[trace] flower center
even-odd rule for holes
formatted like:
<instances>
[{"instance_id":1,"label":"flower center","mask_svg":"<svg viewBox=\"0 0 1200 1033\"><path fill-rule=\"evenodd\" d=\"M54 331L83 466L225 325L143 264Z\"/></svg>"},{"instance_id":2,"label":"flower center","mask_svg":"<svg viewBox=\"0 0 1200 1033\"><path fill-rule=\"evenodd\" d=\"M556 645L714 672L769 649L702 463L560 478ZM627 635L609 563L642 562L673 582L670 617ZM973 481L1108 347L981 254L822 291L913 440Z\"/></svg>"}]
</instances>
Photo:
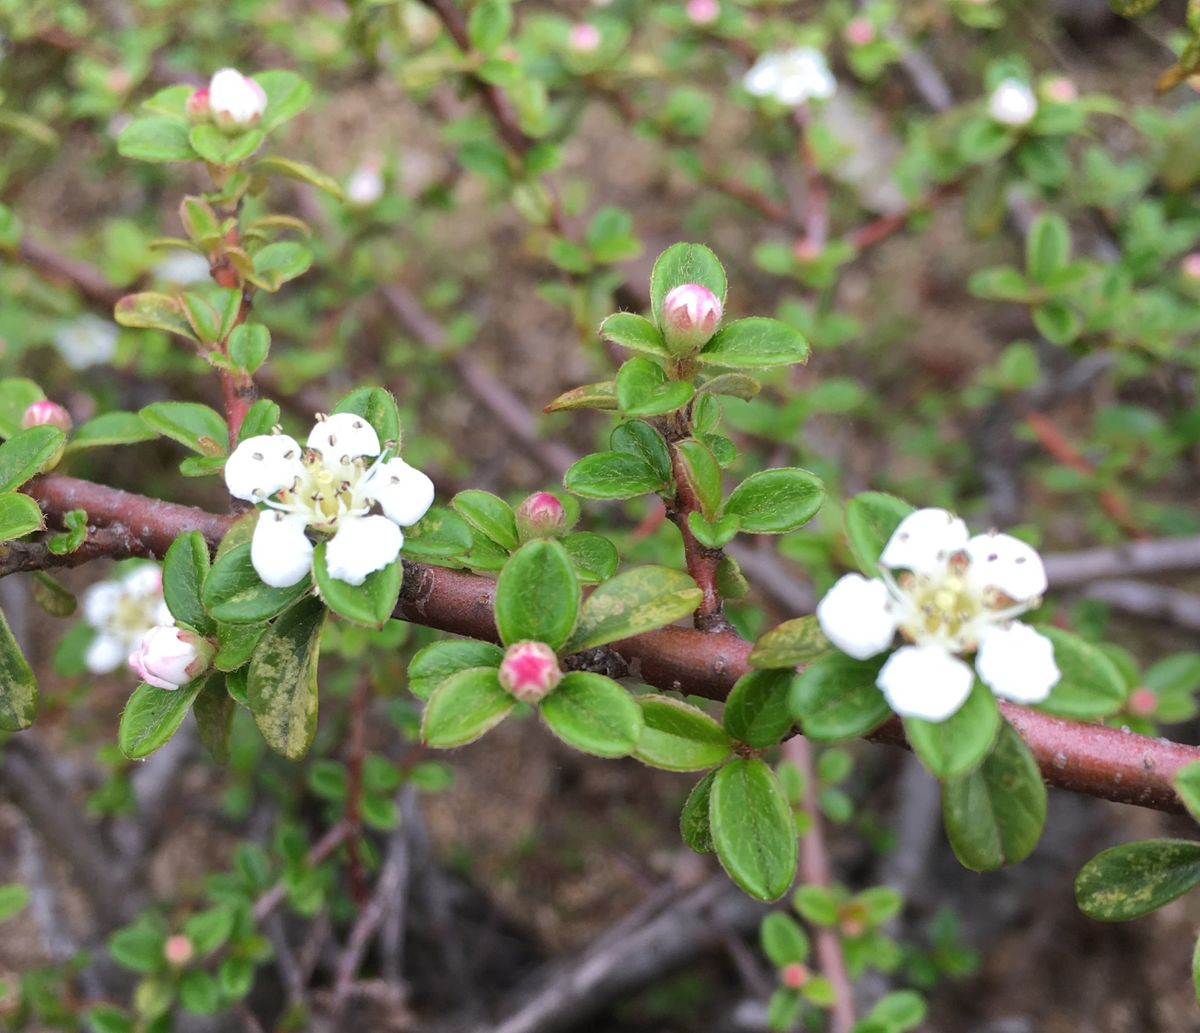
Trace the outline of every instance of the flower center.
<instances>
[{"instance_id":1,"label":"flower center","mask_svg":"<svg viewBox=\"0 0 1200 1033\"><path fill-rule=\"evenodd\" d=\"M347 515L364 515L370 509L370 501L362 495L361 489L365 484L369 470L367 457L360 457L352 460L344 456L337 460L327 460L319 450L308 449L301 460L303 471L292 487L278 492L278 509L306 516L310 528L326 533L336 532L339 519Z\"/></svg>"},{"instance_id":2,"label":"flower center","mask_svg":"<svg viewBox=\"0 0 1200 1033\"><path fill-rule=\"evenodd\" d=\"M911 574L901 577L900 587L906 596L908 613L901 624L901 631L913 641L925 642L931 640L943 643L956 651L967 651L975 646L975 621L987 607L961 574L952 570L939 580Z\"/></svg>"}]
</instances>

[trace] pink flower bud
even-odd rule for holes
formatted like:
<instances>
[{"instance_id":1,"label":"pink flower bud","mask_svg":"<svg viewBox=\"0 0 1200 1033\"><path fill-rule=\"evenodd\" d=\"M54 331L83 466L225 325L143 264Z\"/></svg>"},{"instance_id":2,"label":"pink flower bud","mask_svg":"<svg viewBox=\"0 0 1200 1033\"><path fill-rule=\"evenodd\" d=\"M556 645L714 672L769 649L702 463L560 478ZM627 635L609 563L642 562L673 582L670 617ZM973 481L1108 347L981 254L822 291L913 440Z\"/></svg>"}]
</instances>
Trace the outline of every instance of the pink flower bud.
<instances>
[{"instance_id":1,"label":"pink flower bud","mask_svg":"<svg viewBox=\"0 0 1200 1033\"><path fill-rule=\"evenodd\" d=\"M1042 88L1045 97L1049 100L1059 103L1070 103L1076 100L1078 96L1078 91L1073 81L1065 77L1057 76L1045 81Z\"/></svg>"},{"instance_id":2,"label":"pink flower bud","mask_svg":"<svg viewBox=\"0 0 1200 1033\"><path fill-rule=\"evenodd\" d=\"M869 19L862 17L855 17L847 24L844 31L844 37L851 46L864 46L874 41L876 35L874 26Z\"/></svg>"},{"instance_id":3,"label":"pink flower bud","mask_svg":"<svg viewBox=\"0 0 1200 1033\"><path fill-rule=\"evenodd\" d=\"M1136 717L1150 717L1156 712L1158 704L1157 695L1151 690L1145 687L1141 687L1134 690L1130 695L1127 701L1126 708L1129 714Z\"/></svg>"},{"instance_id":4,"label":"pink flower bud","mask_svg":"<svg viewBox=\"0 0 1200 1033\"><path fill-rule=\"evenodd\" d=\"M556 655L548 645L533 641L522 641L509 647L499 668L500 685L520 701L531 705L537 703L557 687L562 678Z\"/></svg>"},{"instance_id":5,"label":"pink flower bud","mask_svg":"<svg viewBox=\"0 0 1200 1033\"><path fill-rule=\"evenodd\" d=\"M810 974L808 968L803 963L793 962L784 966L781 971L781 981L786 988L796 990L803 988L809 980Z\"/></svg>"},{"instance_id":6,"label":"pink flower bud","mask_svg":"<svg viewBox=\"0 0 1200 1033\"><path fill-rule=\"evenodd\" d=\"M195 948L189 937L179 934L168 937L164 944L163 953L164 959L172 966L178 968L187 965L195 955Z\"/></svg>"},{"instance_id":7,"label":"pink flower bud","mask_svg":"<svg viewBox=\"0 0 1200 1033\"><path fill-rule=\"evenodd\" d=\"M600 47L602 40L602 35L599 29L591 23L583 22L575 25L571 28L568 39L569 48L574 52L581 54L592 54Z\"/></svg>"},{"instance_id":8,"label":"pink flower bud","mask_svg":"<svg viewBox=\"0 0 1200 1033\"><path fill-rule=\"evenodd\" d=\"M662 303L662 327L668 349L674 354L685 354L696 351L708 341L717 330L723 316L722 303L713 292L703 285L693 283L677 286L668 293Z\"/></svg>"},{"instance_id":9,"label":"pink flower bud","mask_svg":"<svg viewBox=\"0 0 1200 1033\"><path fill-rule=\"evenodd\" d=\"M556 537L562 534L565 529L566 517L562 503L553 494L546 492L537 492L525 499L515 512L519 537L522 542L533 538Z\"/></svg>"},{"instance_id":10,"label":"pink flower bud","mask_svg":"<svg viewBox=\"0 0 1200 1033\"><path fill-rule=\"evenodd\" d=\"M713 24L719 19L721 11L718 0L688 0L685 9L686 16L693 25L700 26L707 26Z\"/></svg>"},{"instance_id":11,"label":"pink flower bud","mask_svg":"<svg viewBox=\"0 0 1200 1033\"><path fill-rule=\"evenodd\" d=\"M35 426L50 425L57 427L65 433L70 431L72 424L72 418L64 407L52 401L43 399L29 405L22 416L21 427L27 429Z\"/></svg>"},{"instance_id":12,"label":"pink flower bud","mask_svg":"<svg viewBox=\"0 0 1200 1033\"><path fill-rule=\"evenodd\" d=\"M214 121L221 129L234 131L250 128L259 121L267 106L267 100L264 90L254 79L243 75L234 68L224 68L213 75L208 90L208 100Z\"/></svg>"},{"instance_id":13,"label":"pink flower bud","mask_svg":"<svg viewBox=\"0 0 1200 1033\"><path fill-rule=\"evenodd\" d=\"M213 644L194 633L173 625L159 625L146 632L138 646L128 658L128 664L145 683L167 690L175 690L191 681L208 669L215 651Z\"/></svg>"},{"instance_id":14,"label":"pink flower bud","mask_svg":"<svg viewBox=\"0 0 1200 1033\"><path fill-rule=\"evenodd\" d=\"M189 120L194 123L207 121L212 115L209 100L209 87L202 87L193 91L188 98L186 105L186 113Z\"/></svg>"},{"instance_id":15,"label":"pink flower bud","mask_svg":"<svg viewBox=\"0 0 1200 1033\"><path fill-rule=\"evenodd\" d=\"M1181 270L1184 276L1190 280L1200 284L1200 252L1194 252L1184 257L1181 263Z\"/></svg>"},{"instance_id":16,"label":"pink flower bud","mask_svg":"<svg viewBox=\"0 0 1200 1033\"><path fill-rule=\"evenodd\" d=\"M793 253L797 261L804 263L809 263L814 261L820 257L822 250L815 242L806 237L800 240L794 245Z\"/></svg>"}]
</instances>

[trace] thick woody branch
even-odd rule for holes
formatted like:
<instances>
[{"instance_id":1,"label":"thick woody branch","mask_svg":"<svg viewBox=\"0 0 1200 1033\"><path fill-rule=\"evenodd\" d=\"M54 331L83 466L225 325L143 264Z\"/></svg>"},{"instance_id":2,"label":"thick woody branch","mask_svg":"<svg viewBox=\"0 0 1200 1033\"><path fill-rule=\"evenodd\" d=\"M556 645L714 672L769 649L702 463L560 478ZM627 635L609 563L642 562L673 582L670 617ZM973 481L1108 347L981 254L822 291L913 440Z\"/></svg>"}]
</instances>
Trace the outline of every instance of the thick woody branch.
<instances>
[{"instance_id":1,"label":"thick woody branch","mask_svg":"<svg viewBox=\"0 0 1200 1033\"><path fill-rule=\"evenodd\" d=\"M1068 721L1003 702L1000 709L1030 747L1049 785L1105 799L1167 811L1182 810L1171 779L1182 766L1200 759L1200 748L1128 733L1118 729ZM669 627L627 639L578 658L584 665L600 667L619 677L630 676L665 690L722 699L749 668L750 643L731 632L714 634L678 627ZM131 530L140 555L162 555L178 534L198 529L213 548L236 517L142 497L65 476L51 475L37 479L25 487L52 519L74 508L86 508L92 523L101 526L119 522ZM405 562L405 582L394 616L411 622L470 637L495 641L497 637L493 611L494 581L466 572ZM872 740L904 745L902 726L891 720L869 736ZM1130 549L1144 549L1160 543L1135 543Z\"/></svg>"}]
</instances>

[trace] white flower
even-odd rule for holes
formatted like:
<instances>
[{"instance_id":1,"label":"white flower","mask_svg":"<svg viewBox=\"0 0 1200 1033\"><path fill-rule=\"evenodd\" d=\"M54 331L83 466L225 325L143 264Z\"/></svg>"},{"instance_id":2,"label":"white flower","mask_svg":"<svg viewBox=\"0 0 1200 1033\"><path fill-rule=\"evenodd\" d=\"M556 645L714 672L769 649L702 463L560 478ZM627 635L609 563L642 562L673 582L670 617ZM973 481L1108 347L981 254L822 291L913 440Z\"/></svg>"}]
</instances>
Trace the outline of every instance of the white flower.
<instances>
[{"instance_id":1,"label":"white flower","mask_svg":"<svg viewBox=\"0 0 1200 1033\"><path fill-rule=\"evenodd\" d=\"M385 460L376 432L365 419L349 412L319 417L303 448L287 434L253 436L239 444L225 465L225 480L233 497L264 504L251 543L251 562L263 582L274 587L289 587L301 581L310 571L314 547L307 531L329 538L325 557L330 576L352 585L361 585L368 575L389 565L397 558L404 541L400 527L414 524L424 516L434 499L433 481L398 457Z\"/></svg>"},{"instance_id":2,"label":"white flower","mask_svg":"<svg viewBox=\"0 0 1200 1033\"><path fill-rule=\"evenodd\" d=\"M261 86L253 79L243 75L234 68L224 68L214 74L208 87L208 103L214 121L224 128L247 128L256 123L265 111L267 104L267 98Z\"/></svg>"},{"instance_id":3,"label":"white flower","mask_svg":"<svg viewBox=\"0 0 1200 1033\"><path fill-rule=\"evenodd\" d=\"M1037 111L1037 99L1031 88L1021 80L1014 78L1008 78L1001 82L992 93L988 102L988 112L994 120L1008 126L1019 127L1026 125L1033 119Z\"/></svg>"},{"instance_id":4,"label":"white flower","mask_svg":"<svg viewBox=\"0 0 1200 1033\"><path fill-rule=\"evenodd\" d=\"M129 665L144 682L162 689L175 690L192 681L209 668L215 650L212 644L197 634L172 624L154 626L146 632L128 659Z\"/></svg>"},{"instance_id":5,"label":"white flower","mask_svg":"<svg viewBox=\"0 0 1200 1033\"><path fill-rule=\"evenodd\" d=\"M186 286L207 281L210 276L210 265L206 258L193 252L180 248L171 251L155 264L152 271L155 279L177 286Z\"/></svg>"},{"instance_id":6,"label":"white flower","mask_svg":"<svg viewBox=\"0 0 1200 1033\"><path fill-rule=\"evenodd\" d=\"M74 369L83 369L93 365L107 363L115 356L119 332L117 324L92 314L83 314L70 323L59 326L54 335L54 344L68 365Z\"/></svg>"},{"instance_id":7,"label":"white flower","mask_svg":"<svg viewBox=\"0 0 1200 1033\"><path fill-rule=\"evenodd\" d=\"M821 628L835 646L855 659L866 659L889 649L898 630L908 643L894 652L883 665L876 681L895 713L940 722L958 710L970 693L976 675L998 696L1024 704L1043 701L1060 677L1049 639L1013 618L1037 606L1048 584L1043 564L1036 550L1010 535L993 533L970 537L964 522L945 510L931 508L914 511L900 523L880 556L880 578L868 579L854 573L842 577L821 600L816 612ZM960 657L975 653L974 669Z\"/></svg>"},{"instance_id":8,"label":"white flower","mask_svg":"<svg viewBox=\"0 0 1200 1033\"><path fill-rule=\"evenodd\" d=\"M98 583L86 589L81 600L83 618L96 632L85 653L84 663L92 673L108 673L119 667L148 630L157 625L171 623L172 617L163 599L161 570L155 565L141 564L120 579Z\"/></svg>"},{"instance_id":9,"label":"white flower","mask_svg":"<svg viewBox=\"0 0 1200 1033\"><path fill-rule=\"evenodd\" d=\"M360 207L367 207L380 200L384 192L384 183L378 161L366 161L359 165L349 177L345 193L351 204Z\"/></svg>"},{"instance_id":10,"label":"white flower","mask_svg":"<svg viewBox=\"0 0 1200 1033\"><path fill-rule=\"evenodd\" d=\"M758 97L771 97L790 108L814 98L827 99L836 93L836 82L821 51L805 46L786 51L762 54L743 78L743 87L751 94Z\"/></svg>"}]
</instances>

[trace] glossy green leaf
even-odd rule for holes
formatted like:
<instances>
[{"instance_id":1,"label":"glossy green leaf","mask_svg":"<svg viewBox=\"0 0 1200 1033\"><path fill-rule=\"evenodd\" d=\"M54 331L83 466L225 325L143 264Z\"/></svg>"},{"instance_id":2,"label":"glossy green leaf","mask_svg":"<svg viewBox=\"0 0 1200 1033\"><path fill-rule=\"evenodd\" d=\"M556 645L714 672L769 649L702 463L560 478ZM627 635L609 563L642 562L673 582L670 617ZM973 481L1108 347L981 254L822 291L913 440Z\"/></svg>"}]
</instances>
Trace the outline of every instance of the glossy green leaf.
<instances>
[{"instance_id":1,"label":"glossy green leaf","mask_svg":"<svg viewBox=\"0 0 1200 1033\"><path fill-rule=\"evenodd\" d=\"M166 690L144 683L140 684L129 699L121 715L118 733L118 745L124 755L132 759L144 758L163 746L177 730L207 679L198 678L176 690ZM220 675L214 675L215 680L223 681Z\"/></svg>"},{"instance_id":2,"label":"glossy green leaf","mask_svg":"<svg viewBox=\"0 0 1200 1033\"><path fill-rule=\"evenodd\" d=\"M516 548L519 542L514 512L506 502L493 494L485 491L470 489L457 493L451 501L451 505L472 527L485 535L505 549L510 551Z\"/></svg>"},{"instance_id":3,"label":"glossy green leaf","mask_svg":"<svg viewBox=\"0 0 1200 1033\"><path fill-rule=\"evenodd\" d=\"M878 576L879 558L888 541L900 523L914 509L909 504L893 496L876 492L865 492L851 499L845 506L845 528L851 552L861 571L869 577Z\"/></svg>"},{"instance_id":4,"label":"glossy green leaf","mask_svg":"<svg viewBox=\"0 0 1200 1033\"><path fill-rule=\"evenodd\" d=\"M200 741L217 764L226 764L229 758L229 742L237 703L227 690L225 678L215 676L204 680L203 685L192 705L193 712Z\"/></svg>"},{"instance_id":5,"label":"glossy green leaf","mask_svg":"<svg viewBox=\"0 0 1200 1033\"><path fill-rule=\"evenodd\" d=\"M757 641L748 659L752 666L765 669L780 668L790 668L809 663L831 652L834 648L822 631L816 616L810 615L784 622L761 636Z\"/></svg>"},{"instance_id":6,"label":"glossy green leaf","mask_svg":"<svg viewBox=\"0 0 1200 1033\"><path fill-rule=\"evenodd\" d=\"M688 438L676 443L675 447L679 457L679 473L686 479L687 485L700 503L702 514L707 518L711 518L721 504L722 495L721 468L711 450L703 442L693 438ZM739 513L738 522L742 527L742 521Z\"/></svg>"},{"instance_id":7,"label":"glossy green leaf","mask_svg":"<svg viewBox=\"0 0 1200 1033\"><path fill-rule=\"evenodd\" d=\"M391 617L397 603L403 579L403 565L399 557L383 568L369 574L361 585L352 585L331 576L328 571L326 559L327 542L321 542L315 547L313 559L313 575L319 596L329 609L351 622L369 627L382 628Z\"/></svg>"},{"instance_id":8,"label":"glossy green leaf","mask_svg":"<svg viewBox=\"0 0 1200 1033\"><path fill-rule=\"evenodd\" d=\"M1070 257L1070 233L1066 222L1058 213L1042 212L1034 219L1026 239L1026 268L1031 279L1040 284L1045 284L1061 269L1066 265Z\"/></svg>"},{"instance_id":9,"label":"glossy green leaf","mask_svg":"<svg viewBox=\"0 0 1200 1033\"><path fill-rule=\"evenodd\" d=\"M405 529L404 552L406 556L418 559L455 559L467 556L474 544L474 537L469 525L455 513L445 507L433 506L417 524Z\"/></svg>"},{"instance_id":10,"label":"glossy green leaf","mask_svg":"<svg viewBox=\"0 0 1200 1033\"><path fill-rule=\"evenodd\" d=\"M670 479L672 472L671 455L667 444L661 433L648 422L641 420L630 420L617 425L610 434L609 444L613 451L639 456L651 467L664 483Z\"/></svg>"},{"instance_id":11,"label":"glossy green leaf","mask_svg":"<svg viewBox=\"0 0 1200 1033\"><path fill-rule=\"evenodd\" d=\"M277 241L265 246L254 255L253 266L253 282L267 291L276 291L286 283L301 276L312 266L313 254L309 248L295 241Z\"/></svg>"},{"instance_id":12,"label":"glossy green leaf","mask_svg":"<svg viewBox=\"0 0 1200 1033\"><path fill-rule=\"evenodd\" d=\"M36 502L29 496L14 492L0 493L0 542L12 540L44 528L45 522L42 512Z\"/></svg>"},{"instance_id":13,"label":"glossy green leaf","mask_svg":"<svg viewBox=\"0 0 1200 1033\"><path fill-rule=\"evenodd\" d=\"M700 244L678 243L668 248L659 255L652 270L650 287L652 312L655 323L661 325L661 311L663 299L675 287L691 283L699 284L708 288L724 304L727 292L727 281L724 267L710 248Z\"/></svg>"},{"instance_id":14,"label":"glossy green leaf","mask_svg":"<svg viewBox=\"0 0 1200 1033\"><path fill-rule=\"evenodd\" d=\"M192 127L188 135L188 141L196 154L211 165L220 166L232 166L244 161L252 156L264 142L265 134L261 129L253 128L234 134L228 134L211 123L201 123Z\"/></svg>"},{"instance_id":15,"label":"glossy green leaf","mask_svg":"<svg viewBox=\"0 0 1200 1033\"><path fill-rule=\"evenodd\" d=\"M339 183L332 177L322 172L308 163L275 155L270 155L259 159L254 163L252 170L255 174L282 176L308 184L321 190L338 200L344 200L344 193Z\"/></svg>"},{"instance_id":16,"label":"glossy green leaf","mask_svg":"<svg viewBox=\"0 0 1200 1033\"><path fill-rule=\"evenodd\" d=\"M139 416L146 425L158 433L182 444L203 456L214 457L223 455L226 451L228 439L228 430L224 419L213 409L199 403L170 401L153 403L140 410Z\"/></svg>"},{"instance_id":17,"label":"glossy green leaf","mask_svg":"<svg viewBox=\"0 0 1200 1033\"><path fill-rule=\"evenodd\" d=\"M135 119L123 129L117 141L118 154L127 158L155 163L193 160L197 157L190 143L188 126L171 118L152 115Z\"/></svg>"},{"instance_id":18,"label":"glossy green leaf","mask_svg":"<svg viewBox=\"0 0 1200 1033\"><path fill-rule=\"evenodd\" d=\"M667 357L668 353L665 343L659 330L652 322L639 315L625 312L620 312L610 316L601 323L599 330L601 336L617 344L630 350L660 357Z\"/></svg>"},{"instance_id":19,"label":"glossy green leaf","mask_svg":"<svg viewBox=\"0 0 1200 1033\"><path fill-rule=\"evenodd\" d=\"M502 642L507 645L526 640L542 642L557 650L567 641L575 627L579 609L579 582L569 555L557 540L537 539L524 544L507 562L498 579L495 594L495 618Z\"/></svg>"},{"instance_id":20,"label":"glossy green leaf","mask_svg":"<svg viewBox=\"0 0 1200 1033\"><path fill-rule=\"evenodd\" d=\"M381 443L393 441L398 449L401 442L401 430L399 412L395 398L391 392L379 387L363 387L352 391L340 400L333 409L334 413L350 412L362 416L374 428Z\"/></svg>"},{"instance_id":21,"label":"glossy green leaf","mask_svg":"<svg viewBox=\"0 0 1200 1033\"><path fill-rule=\"evenodd\" d=\"M590 672L577 671L566 674L556 689L543 699L538 707L541 716L553 733L569 745L583 752L604 757L620 757L632 753L638 743L643 727L643 711L627 691L610 678Z\"/></svg>"},{"instance_id":22,"label":"glossy green leaf","mask_svg":"<svg viewBox=\"0 0 1200 1033\"><path fill-rule=\"evenodd\" d=\"M670 380L660 365L652 359L639 356L624 363L618 372L614 383L618 407L625 413L632 416L654 416L676 411L686 405L694 395L694 384L685 380Z\"/></svg>"},{"instance_id":23,"label":"glossy green leaf","mask_svg":"<svg viewBox=\"0 0 1200 1033\"><path fill-rule=\"evenodd\" d=\"M1177 794L1195 821L1200 822L1200 760L1184 766L1176 772L1173 781Z\"/></svg>"},{"instance_id":24,"label":"glossy green leaf","mask_svg":"<svg viewBox=\"0 0 1200 1033\"><path fill-rule=\"evenodd\" d=\"M17 434L22 428L21 424L24 414L30 405L45 398L44 393L38 384L26 378L10 377L0 379L0 437L8 438Z\"/></svg>"},{"instance_id":25,"label":"glossy green leaf","mask_svg":"<svg viewBox=\"0 0 1200 1033\"><path fill-rule=\"evenodd\" d=\"M1054 647L1054 657L1061 679L1052 687L1049 697L1036 708L1060 716L1078 719L1102 718L1118 712L1124 705L1127 693L1124 680L1114 662L1100 649L1071 632L1048 625L1037 625L1036 630L1050 640Z\"/></svg>"},{"instance_id":26,"label":"glossy green leaf","mask_svg":"<svg viewBox=\"0 0 1200 1033\"><path fill-rule=\"evenodd\" d=\"M789 324L771 318L751 317L723 325L698 354L697 359L703 364L734 368L762 368L807 362L810 350L808 343L800 332Z\"/></svg>"},{"instance_id":27,"label":"glossy green leaf","mask_svg":"<svg viewBox=\"0 0 1200 1033\"><path fill-rule=\"evenodd\" d=\"M754 748L763 748L778 743L792 727L793 721L789 708L790 692L796 675L790 669L751 671L736 682L727 698L723 718L724 727L731 737Z\"/></svg>"},{"instance_id":28,"label":"glossy green leaf","mask_svg":"<svg viewBox=\"0 0 1200 1033\"><path fill-rule=\"evenodd\" d=\"M133 444L154 439L158 434L146 425L138 414L130 412L112 412L102 414L84 423L73 432L65 448L68 454L92 448Z\"/></svg>"},{"instance_id":29,"label":"glossy green leaf","mask_svg":"<svg viewBox=\"0 0 1200 1033\"><path fill-rule=\"evenodd\" d=\"M933 722L910 717L904 719L905 733L914 751L932 774L942 780L960 778L976 768L993 747L1002 723L995 697L983 683L976 678L970 695L960 709L942 722Z\"/></svg>"},{"instance_id":30,"label":"glossy green leaf","mask_svg":"<svg viewBox=\"0 0 1200 1033\"><path fill-rule=\"evenodd\" d=\"M825 499L825 490L822 481L812 473L798 468L776 468L754 473L735 488L723 507L722 515L734 515L739 518L741 530L748 533L785 533L803 525L818 512Z\"/></svg>"},{"instance_id":31,"label":"glossy green leaf","mask_svg":"<svg viewBox=\"0 0 1200 1033\"><path fill-rule=\"evenodd\" d=\"M217 630L218 651L212 663L216 669L227 672L233 671L247 664L267 627L266 623L244 624L218 623Z\"/></svg>"},{"instance_id":32,"label":"glossy green leaf","mask_svg":"<svg viewBox=\"0 0 1200 1033\"><path fill-rule=\"evenodd\" d=\"M584 602L577 626L565 648L569 652L589 649L670 624L691 613L700 603L702 594L689 575L677 570L656 566L642 566L624 572L599 586Z\"/></svg>"},{"instance_id":33,"label":"glossy green leaf","mask_svg":"<svg viewBox=\"0 0 1200 1033\"><path fill-rule=\"evenodd\" d=\"M515 707L515 699L500 686L496 667L489 666L462 670L442 683L429 698L422 720L422 741L436 748L447 748L459 746L475 741L501 721Z\"/></svg>"},{"instance_id":34,"label":"glossy green leaf","mask_svg":"<svg viewBox=\"0 0 1200 1033\"><path fill-rule=\"evenodd\" d=\"M810 948L808 936L798 922L787 913L780 911L771 911L763 920L760 930L760 940L764 953L772 964L778 968L794 963L801 963L807 960Z\"/></svg>"},{"instance_id":35,"label":"glossy green leaf","mask_svg":"<svg viewBox=\"0 0 1200 1033\"><path fill-rule=\"evenodd\" d=\"M672 771L690 771L703 770L721 763L729 756L732 747L729 737L719 723L701 709L671 697L658 695L644 695L635 698L643 713L643 727L634 754L636 758L654 767Z\"/></svg>"},{"instance_id":36,"label":"glossy green leaf","mask_svg":"<svg viewBox=\"0 0 1200 1033\"><path fill-rule=\"evenodd\" d=\"M262 129L269 131L284 123L294 117L306 108L311 96L311 87L301 76L289 70L278 69L255 73L254 79L262 88L267 98L267 106L262 119Z\"/></svg>"},{"instance_id":37,"label":"glossy green leaf","mask_svg":"<svg viewBox=\"0 0 1200 1033\"><path fill-rule=\"evenodd\" d=\"M575 532L564 536L560 540L574 564L580 581L584 583L598 583L613 576L619 563L619 554L612 542L603 536L592 532Z\"/></svg>"},{"instance_id":38,"label":"glossy green leaf","mask_svg":"<svg viewBox=\"0 0 1200 1033\"><path fill-rule=\"evenodd\" d=\"M655 492L665 488L667 482L647 461L636 455L616 451L590 454L573 464L566 472L563 483L567 490L582 497L596 499L624 499Z\"/></svg>"},{"instance_id":39,"label":"glossy green leaf","mask_svg":"<svg viewBox=\"0 0 1200 1033\"><path fill-rule=\"evenodd\" d=\"M319 600L306 598L280 615L263 636L250 662L247 685L248 705L268 746L277 753L295 761L306 753L316 730L318 704L317 666L321 634L327 611Z\"/></svg>"},{"instance_id":40,"label":"glossy green leaf","mask_svg":"<svg viewBox=\"0 0 1200 1033\"><path fill-rule=\"evenodd\" d=\"M30 726L36 715L38 699L37 683L33 672L20 647L7 624L3 611L0 611L0 730L12 732L19 731Z\"/></svg>"},{"instance_id":41,"label":"glossy green leaf","mask_svg":"<svg viewBox=\"0 0 1200 1033\"><path fill-rule=\"evenodd\" d=\"M114 318L117 323L127 327L162 330L182 337L195 342L197 337L184 313L180 300L169 295L153 292L142 292L121 297L114 308ZM182 403L162 403L167 404L186 404Z\"/></svg>"},{"instance_id":42,"label":"glossy green leaf","mask_svg":"<svg viewBox=\"0 0 1200 1033\"><path fill-rule=\"evenodd\" d=\"M307 577L289 588L274 588L263 583L252 565L249 542L245 542L219 554L204 583L203 600L206 610L216 620L232 624L249 624L267 620L284 611L309 590L312 584Z\"/></svg>"},{"instance_id":43,"label":"glossy green leaf","mask_svg":"<svg viewBox=\"0 0 1200 1033\"><path fill-rule=\"evenodd\" d=\"M693 852L701 854L712 853L714 848L711 836L710 817L710 803L711 789L717 772L714 770L705 775L693 788L683 806L680 817L680 831L682 840Z\"/></svg>"},{"instance_id":44,"label":"glossy green leaf","mask_svg":"<svg viewBox=\"0 0 1200 1033\"><path fill-rule=\"evenodd\" d=\"M486 667L498 667L503 659L504 651L492 643L473 640L447 640L435 642L418 651L409 664L408 673L408 687L413 695L421 699L428 699L440 685L454 675L465 670Z\"/></svg>"},{"instance_id":45,"label":"glossy green leaf","mask_svg":"<svg viewBox=\"0 0 1200 1033\"><path fill-rule=\"evenodd\" d=\"M214 624L203 606L202 591L210 567L208 546L199 531L192 531L179 536L168 549L163 562L163 593L168 608L175 619L206 635L214 631Z\"/></svg>"},{"instance_id":46,"label":"glossy green leaf","mask_svg":"<svg viewBox=\"0 0 1200 1033\"><path fill-rule=\"evenodd\" d=\"M1129 843L1106 849L1086 863L1075 880L1075 894L1078 905L1085 914L1100 921L1125 921L1144 916L1200 885L1200 842L1164 839Z\"/></svg>"},{"instance_id":47,"label":"glossy green leaf","mask_svg":"<svg viewBox=\"0 0 1200 1033\"><path fill-rule=\"evenodd\" d=\"M838 651L818 658L809 664L792 685L790 703L792 715L801 722L805 736L818 740L837 740L862 736L890 717L891 711L876 681L884 657L863 661L856 660Z\"/></svg>"},{"instance_id":48,"label":"glossy green leaf","mask_svg":"<svg viewBox=\"0 0 1200 1033\"><path fill-rule=\"evenodd\" d=\"M0 446L0 492L7 492L20 487L56 460L62 452L65 439L63 433L59 428L48 425L41 425L18 431Z\"/></svg>"},{"instance_id":49,"label":"glossy green leaf","mask_svg":"<svg viewBox=\"0 0 1200 1033\"><path fill-rule=\"evenodd\" d=\"M263 363L269 354L271 339L270 332L264 325L257 323L244 323L233 328L228 337L228 351L230 359L235 365L250 372L257 370Z\"/></svg>"},{"instance_id":50,"label":"glossy green leaf","mask_svg":"<svg viewBox=\"0 0 1200 1033\"><path fill-rule=\"evenodd\" d=\"M719 860L733 881L752 897L761 900L776 900L789 890L797 867L797 834L791 807L775 775L763 761L755 759L733 759L717 771L710 792L710 824L713 843Z\"/></svg>"},{"instance_id":51,"label":"glossy green leaf","mask_svg":"<svg viewBox=\"0 0 1200 1033\"><path fill-rule=\"evenodd\" d=\"M615 410L617 406L614 384L611 380L572 389L560 395L544 407L544 412L549 413L586 409Z\"/></svg>"}]
</instances>

